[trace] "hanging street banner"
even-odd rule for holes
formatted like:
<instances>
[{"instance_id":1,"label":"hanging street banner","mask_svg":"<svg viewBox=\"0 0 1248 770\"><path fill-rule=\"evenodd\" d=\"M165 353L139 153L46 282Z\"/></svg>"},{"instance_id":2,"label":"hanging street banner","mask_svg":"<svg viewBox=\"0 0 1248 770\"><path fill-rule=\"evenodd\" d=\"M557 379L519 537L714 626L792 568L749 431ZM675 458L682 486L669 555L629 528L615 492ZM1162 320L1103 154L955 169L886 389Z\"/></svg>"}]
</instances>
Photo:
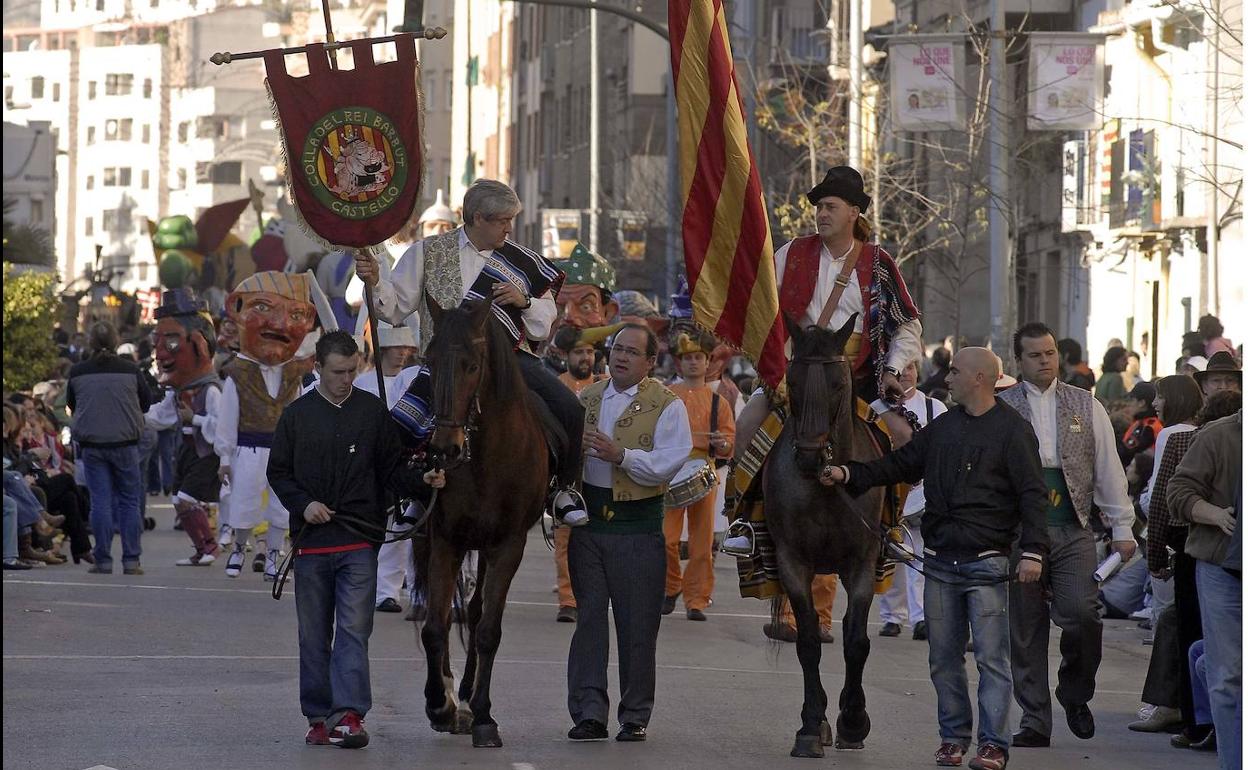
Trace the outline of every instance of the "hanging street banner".
<instances>
[{"instance_id":1,"label":"hanging street banner","mask_svg":"<svg viewBox=\"0 0 1248 770\"><path fill-rule=\"evenodd\" d=\"M419 76L413 35L398 35L394 39L398 60L375 64L370 39L349 42L354 68L347 70L333 69L324 45L307 45L308 76L294 77L287 73L282 50L264 51L268 89L279 118L286 160L289 190L305 225L329 245L361 248L381 243L399 231L411 218L419 192L423 158L420 103L417 85Z\"/></svg>"},{"instance_id":2,"label":"hanging street banner","mask_svg":"<svg viewBox=\"0 0 1248 770\"><path fill-rule=\"evenodd\" d=\"M1033 130L1100 130L1102 123L1102 109L1104 74L1103 36L1092 34L1062 34L1030 33L1030 46L1028 105L1028 129Z\"/></svg>"},{"instance_id":3,"label":"hanging street banner","mask_svg":"<svg viewBox=\"0 0 1248 770\"><path fill-rule=\"evenodd\" d=\"M580 240L581 218L581 209L542 209L541 213L542 231L542 255L548 259L556 260L569 258Z\"/></svg>"},{"instance_id":4,"label":"hanging street banner","mask_svg":"<svg viewBox=\"0 0 1248 770\"><path fill-rule=\"evenodd\" d=\"M894 129L904 131L966 130L965 69L965 36L923 35L892 39L888 45L891 103Z\"/></svg>"},{"instance_id":5,"label":"hanging street banner","mask_svg":"<svg viewBox=\"0 0 1248 770\"><path fill-rule=\"evenodd\" d=\"M628 261L644 261L646 254L646 233L648 222L648 216L643 212L620 211L614 213L617 220L621 254Z\"/></svg>"}]
</instances>

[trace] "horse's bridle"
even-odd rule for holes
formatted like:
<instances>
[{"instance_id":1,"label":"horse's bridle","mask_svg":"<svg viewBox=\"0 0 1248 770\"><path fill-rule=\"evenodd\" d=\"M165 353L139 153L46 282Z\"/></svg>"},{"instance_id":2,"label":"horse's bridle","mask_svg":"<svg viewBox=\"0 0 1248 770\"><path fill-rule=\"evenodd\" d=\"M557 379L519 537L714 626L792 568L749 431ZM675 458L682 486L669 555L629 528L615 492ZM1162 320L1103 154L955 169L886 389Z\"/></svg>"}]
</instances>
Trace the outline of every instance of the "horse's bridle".
<instances>
[{"instance_id":1,"label":"horse's bridle","mask_svg":"<svg viewBox=\"0 0 1248 770\"><path fill-rule=\"evenodd\" d=\"M458 467L471 461L471 441L472 435L478 428L477 421L480 415L480 406L479 393L483 377L479 379L471 395L465 420L461 422L445 417L439 413L435 412L434 423L435 428L448 429L462 429L464 433L464 446L463 451L455 461L449 464L442 464L440 454L430 451L431 467L448 470ZM475 349L484 348L486 341L484 337L472 339L472 347Z\"/></svg>"},{"instance_id":2,"label":"horse's bridle","mask_svg":"<svg viewBox=\"0 0 1248 770\"><path fill-rule=\"evenodd\" d=\"M829 431L824 434L825 440L811 441L803 441L799 435L794 443L794 452L809 451L821 452L826 456L831 444L826 439L832 424L835 424L835 418L839 416L839 412L830 411L829 418ZM795 363L812 366L848 365L848 356L840 355L795 360Z\"/></svg>"}]
</instances>

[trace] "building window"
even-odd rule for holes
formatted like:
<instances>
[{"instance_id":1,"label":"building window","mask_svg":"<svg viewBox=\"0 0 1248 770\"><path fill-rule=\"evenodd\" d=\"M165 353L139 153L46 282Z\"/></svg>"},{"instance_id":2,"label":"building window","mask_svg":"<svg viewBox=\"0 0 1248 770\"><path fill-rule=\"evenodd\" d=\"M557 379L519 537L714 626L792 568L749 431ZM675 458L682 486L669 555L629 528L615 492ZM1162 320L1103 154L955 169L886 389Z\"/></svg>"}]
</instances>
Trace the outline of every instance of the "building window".
<instances>
[{"instance_id":1,"label":"building window","mask_svg":"<svg viewBox=\"0 0 1248 770\"><path fill-rule=\"evenodd\" d=\"M96 130L94 126L88 126L86 134L86 145L93 145L95 142Z\"/></svg>"},{"instance_id":2,"label":"building window","mask_svg":"<svg viewBox=\"0 0 1248 770\"><path fill-rule=\"evenodd\" d=\"M95 185L95 179L94 175L88 175L86 178L86 190L93 190Z\"/></svg>"},{"instance_id":3,"label":"building window","mask_svg":"<svg viewBox=\"0 0 1248 770\"><path fill-rule=\"evenodd\" d=\"M201 161L196 163L195 171L196 183L209 183L211 180L211 171L212 163L205 161Z\"/></svg>"},{"instance_id":4,"label":"building window","mask_svg":"<svg viewBox=\"0 0 1248 770\"><path fill-rule=\"evenodd\" d=\"M44 218L44 212L43 201L38 199L32 199L30 202L30 218L33 223L41 223Z\"/></svg>"},{"instance_id":5,"label":"building window","mask_svg":"<svg viewBox=\"0 0 1248 770\"><path fill-rule=\"evenodd\" d=\"M88 99L93 101L96 97L97 89L97 81L88 81Z\"/></svg>"},{"instance_id":6,"label":"building window","mask_svg":"<svg viewBox=\"0 0 1248 770\"><path fill-rule=\"evenodd\" d=\"M150 170L141 170L141 189L149 189L150 183Z\"/></svg>"},{"instance_id":7,"label":"building window","mask_svg":"<svg viewBox=\"0 0 1248 770\"><path fill-rule=\"evenodd\" d=\"M52 90L52 100L55 102L59 102L61 97L61 83L53 83Z\"/></svg>"},{"instance_id":8,"label":"building window","mask_svg":"<svg viewBox=\"0 0 1248 770\"><path fill-rule=\"evenodd\" d=\"M96 0L96 10L102 12L105 10L105 0Z\"/></svg>"},{"instance_id":9,"label":"building window","mask_svg":"<svg viewBox=\"0 0 1248 770\"><path fill-rule=\"evenodd\" d=\"M117 168L110 167L104 169L103 176L103 187L113 187L117 186ZM105 227L106 231L110 229L106 223ZM104 222L108 222L106 218Z\"/></svg>"},{"instance_id":10,"label":"building window","mask_svg":"<svg viewBox=\"0 0 1248 770\"><path fill-rule=\"evenodd\" d=\"M105 139L111 141L130 141L132 137L133 119L129 118L122 119L111 119L105 122Z\"/></svg>"},{"instance_id":11,"label":"building window","mask_svg":"<svg viewBox=\"0 0 1248 770\"><path fill-rule=\"evenodd\" d=\"M151 78L146 78L143 83L143 98L148 99L152 98L153 88L153 82Z\"/></svg>"},{"instance_id":12,"label":"building window","mask_svg":"<svg viewBox=\"0 0 1248 770\"><path fill-rule=\"evenodd\" d=\"M185 189L187 185L187 171L184 169L177 169L177 188L175 189L181 190Z\"/></svg>"},{"instance_id":13,"label":"building window","mask_svg":"<svg viewBox=\"0 0 1248 770\"><path fill-rule=\"evenodd\" d=\"M151 142L151 128L150 124L144 124L142 127L142 143L146 144Z\"/></svg>"},{"instance_id":14,"label":"building window","mask_svg":"<svg viewBox=\"0 0 1248 770\"><path fill-rule=\"evenodd\" d=\"M436 92L437 80L431 79L426 86L425 99L425 103L428 109L433 110L441 110L436 98Z\"/></svg>"},{"instance_id":15,"label":"building window","mask_svg":"<svg viewBox=\"0 0 1248 770\"><path fill-rule=\"evenodd\" d=\"M94 235L94 221L93 217L86 217L84 221L84 235L89 237Z\"/></svg>"},{"instance_id":16,"label":"building window","mask_svg":"<svg viewBox=\"0 0 1248 770\"><path fill-rule=\"evenodd\" d=\"M237 161L226 161L213 164L211 171L211 181L215 184L228 184L237 185L241 184L241 162Z\"/></svg>"},{"instance_id":17,"label":"building window","mask_svg":"<svg viewBox=\"0 0 1248 770\"><path fill-rule=\"evenodd\" d=\"M179 123L177 132L178 140L181 144L187 142L189 137L189 122L184 121Z\"/></svg>"},{"instance_id":18,"label":"building window","mask_svg":"<svg viewBox=\"0 0 1248 770\"><path fill-rule=\"evenodd\" d=\"M118 186L125 187L129 187L132 182L132 169L129 167L122 167L118 169Z\"/></svg>"},{"instance_id":19,"label":"building window","mask_svg":"<svg viewBox=\"0 0 1248 770\"><path fill-rule=\"evenodd\" d=\"M131 74L118 74L114 73L106 75L105 88L105 94L111 96L128 95L132 93L134 76Z\"/></svg>"},{"instance_id":20,"label":"building window","mask_svg":"<svg viewBox=\"0 0 1248 770\"><path fill-rule=\"evenodd\" d=\"M445 81L445 110L452 110L453 93L454 79L452 73L447 73Z\"/></svg>"},{"instance_id":21,"label":"building window","mask_svg":"<svg viewBox=\"0 0 1248 770\"><path fill-rule=\"evenodd\" d=\"M45 80L42 76L36 76L31 78L31 99L40 99L44 98Z\"/></svg>"}]
</instances>

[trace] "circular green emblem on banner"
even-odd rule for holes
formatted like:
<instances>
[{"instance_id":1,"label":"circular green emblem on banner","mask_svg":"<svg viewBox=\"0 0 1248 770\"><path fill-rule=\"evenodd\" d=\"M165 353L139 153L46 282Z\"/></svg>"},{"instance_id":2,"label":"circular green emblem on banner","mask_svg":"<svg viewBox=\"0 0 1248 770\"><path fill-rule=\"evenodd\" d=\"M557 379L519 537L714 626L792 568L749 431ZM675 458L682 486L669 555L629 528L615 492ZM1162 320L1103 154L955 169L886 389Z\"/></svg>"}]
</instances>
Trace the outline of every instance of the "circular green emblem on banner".
<instances>
[{"instance_id":1,"label":"circular green emblem on banner","mask_svg":"<svg viewBox=\"0 0 1248 770\"><path fill-rule=\"evenodd\" d=\"M343 218L355 220L367 219L382 214L400 198L406 184L409 162L406 149L395 125L388 116L369 108L356 106L339 108L325 115L308 129L302 156L302 173L318 201Z\"/></svg>"}]
</instances>

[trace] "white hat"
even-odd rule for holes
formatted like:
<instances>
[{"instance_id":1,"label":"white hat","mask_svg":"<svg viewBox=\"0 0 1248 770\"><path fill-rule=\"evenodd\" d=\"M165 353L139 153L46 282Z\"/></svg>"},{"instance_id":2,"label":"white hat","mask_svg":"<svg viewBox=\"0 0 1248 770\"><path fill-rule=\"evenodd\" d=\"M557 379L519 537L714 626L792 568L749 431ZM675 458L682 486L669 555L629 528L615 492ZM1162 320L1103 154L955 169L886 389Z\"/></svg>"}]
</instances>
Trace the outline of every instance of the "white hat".
<instances>
[{"instance_id":1,"label":"white hat","mask_svg":"<svg viewBox=\"0 0 1248 770\"><path fill-rule=\"evenodd\" d=\"M418 223L422 225L427 222L448 222L452 224L456 224L458 219L454 211L445 203L442 189L437 189L434 204L427 208L420 216Z\"/></svg>"},{"instance_id":2,"label":"white hat","mask_svg":"<svg viewBox=\"0 0 1248 770\"><path fill-rule=\"evenodd\" d=\"M137 347L132 343L127 342L122 344L116 348L116 354L120 356L137 356Z\"/></svg>"},{"instance_id":3,"label":"white hat","mask_svg":"<svg viewBox=\"0 0 1248 770\"><path fill-rule=\"evenodd\" d=\"M1187 359L1184 364L1193 368L1198 371L1205 371L1209 362L1204 356L1192 356Z\"/></svg>"},{"instance_id":4,"label":"white hat","mask_svg":"<svg viewBox=\"0 0 1248 770\"><path fill-rule=\"evenodd\" d=\"M403 347L417 347L415 336L412 329L406 325L396 327L379 321L378 326L378 348Z\"/></svg>"},{"instance_id":5,"label":"white hat","mask_svg":"<svg viewBox=\"0 0 1248 770\"><path fill-rule=\"evenodd\" d=\"M994 389L999 390L1016 385L1018 381L1012 376L1003 373L994 385Z\"/></svg>"}]
</instances>

